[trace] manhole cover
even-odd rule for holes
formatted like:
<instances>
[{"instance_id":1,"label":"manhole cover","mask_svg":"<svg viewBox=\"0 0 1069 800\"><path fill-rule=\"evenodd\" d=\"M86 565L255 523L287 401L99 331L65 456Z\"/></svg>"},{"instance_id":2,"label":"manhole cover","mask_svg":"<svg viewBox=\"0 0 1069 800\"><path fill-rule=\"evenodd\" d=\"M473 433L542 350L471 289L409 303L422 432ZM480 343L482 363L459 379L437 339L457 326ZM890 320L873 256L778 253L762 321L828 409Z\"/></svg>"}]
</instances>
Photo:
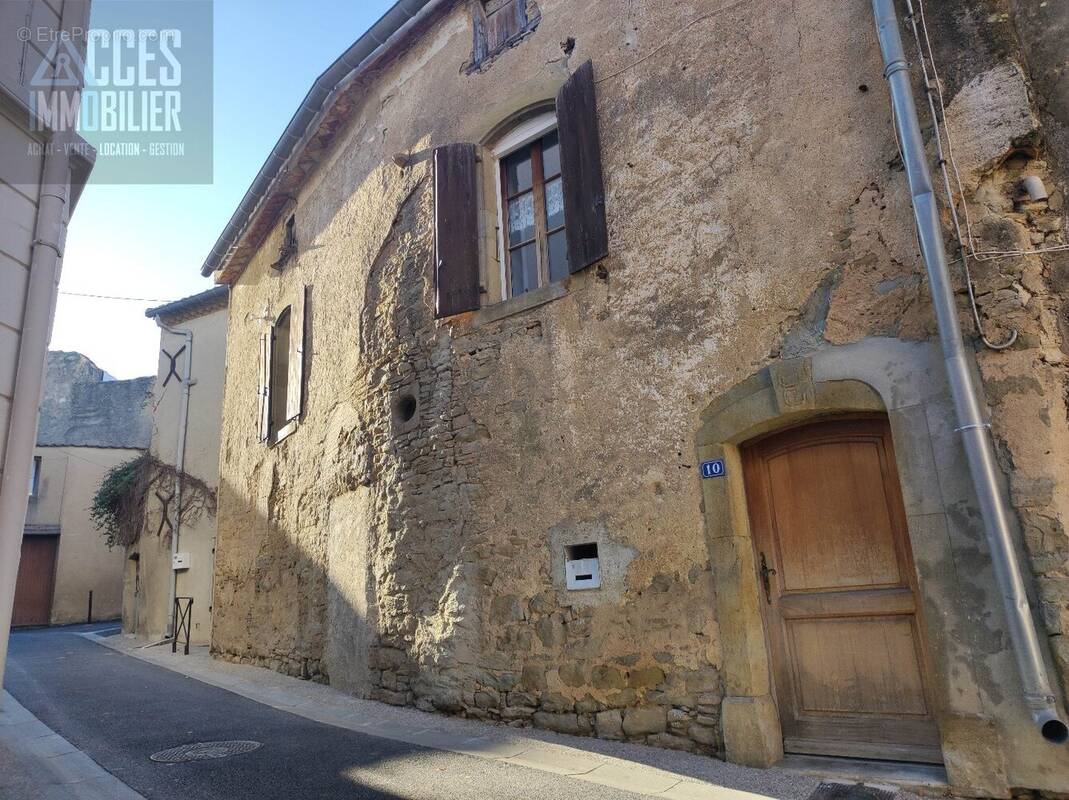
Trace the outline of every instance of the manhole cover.
<instances>
[{"instance_id":1,"label":"manhole cover","mask_svg":"<svg viewBox=\"0 0 1069 800\"><path fill-rule=\"evenodd\" d=\"M854 784L821 782L806 800L893 800L895 792L862 784Z\"/></svg>"},{"instance_id":2,"label":"manhole cover","mask_svg":"<svg viewBox=\"0 0 1069 800\"><path fill-rule=\"evenodd\" d=\"M201 742L183 745L154 753L150 757L151 761L166 763L182 763L186 762L222 758L251 752L263 746L260 742L245 740L235 740L231 741Z\"/></svg>"}]
</instances>

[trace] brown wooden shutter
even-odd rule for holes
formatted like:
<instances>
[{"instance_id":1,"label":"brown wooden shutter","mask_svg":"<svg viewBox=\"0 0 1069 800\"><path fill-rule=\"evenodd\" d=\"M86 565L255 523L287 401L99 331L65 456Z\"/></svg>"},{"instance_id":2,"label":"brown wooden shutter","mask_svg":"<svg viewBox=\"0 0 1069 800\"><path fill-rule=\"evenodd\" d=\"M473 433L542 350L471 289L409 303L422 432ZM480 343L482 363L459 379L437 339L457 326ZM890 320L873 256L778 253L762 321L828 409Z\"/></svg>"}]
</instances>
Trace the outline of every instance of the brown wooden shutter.
<instances>
[{"instance_id":1,"label":"brown wooden shutter","mask_svg":"<svg viewBox=\"0 0 1069 800\"><path fill-rule=\"evenodd\" d=\"M451 144L434 149L435 225L435 256L436 317L444 317L479 308L479 260L475 146L471 144Z\"/></svg>"},{"instance_id":2,"label":"brown wooden shutter","mask_svg":"<svg viewBox=\"0 0 1069 800\"><path fill-rule=\"evenodd\" d=\"M576 273L608 255L608 236L605 213L605 195L602 171L592 63L587 60L559 90L556 102L561 159L567 243L570 271Z\"/></svg>"},{"instance_id":3,"label":"brown wooden shutter","mask_svg":"<svg viewBox=\"0 0 1069 800\"><path fill-rule=\"evenodd\" d=\"M299 417L303 411L304 391L304 354L305 350L307 301L310 287L305 285L290 309L290 330L286 409L286 421L291 421Z\"/></svg>"},{"instance_id":4,"label":"brown wooden shutter","mask_svg":"<svg viewBox=\"0 0 1069 800\"><path fill-rule=\"evenodd\" d=\"M270 439L270 393L272 350L272 332L261 333L260 348L260 363L258 397L259 395L258 416L258 432L261 443Z\"/></svg>"}]
</instances>

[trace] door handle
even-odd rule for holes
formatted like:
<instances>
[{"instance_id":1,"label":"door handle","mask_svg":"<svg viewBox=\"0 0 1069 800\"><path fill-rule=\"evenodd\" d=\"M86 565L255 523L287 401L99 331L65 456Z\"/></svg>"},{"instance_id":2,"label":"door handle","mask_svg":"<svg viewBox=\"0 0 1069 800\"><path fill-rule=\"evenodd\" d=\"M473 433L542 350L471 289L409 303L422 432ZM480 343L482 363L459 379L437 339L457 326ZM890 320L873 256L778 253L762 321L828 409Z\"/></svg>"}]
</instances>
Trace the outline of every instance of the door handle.
<instances>
[{"instance_id":1,"label":"door handle","mask_svg":"<svg viewBox=\"0 0 1069 800\"><path fill-rule=\"evenodd\" d=\"M759 555L760 567L759 572L767 603L771 606L771 587L770 576L776 574L776 570L767 566L765 554L762 551Z\"/></svg>"}]
</instances>

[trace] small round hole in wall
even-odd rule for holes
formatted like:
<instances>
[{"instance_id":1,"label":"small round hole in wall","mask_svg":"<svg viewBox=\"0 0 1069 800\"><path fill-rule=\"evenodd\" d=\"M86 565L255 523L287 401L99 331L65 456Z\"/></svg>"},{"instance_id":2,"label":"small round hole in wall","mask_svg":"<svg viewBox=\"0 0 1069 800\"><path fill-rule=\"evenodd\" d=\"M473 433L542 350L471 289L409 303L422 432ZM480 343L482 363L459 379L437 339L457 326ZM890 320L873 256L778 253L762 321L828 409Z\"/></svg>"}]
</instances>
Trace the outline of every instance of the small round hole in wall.
<instances>
[{"instance_id":1,"label":"small round hole in wall","mask_svg":"<svg viewBox=\"0 0 1069 800\"><path fill-rule=\"evenodd\" d=\"M858 88L860 92L864 93L868 91L870 89L869 88L867 84L860 84Z\"/></svg>"},{"instance_id":2,"label":"small round hole in wall","mask_svg":"<svg viewBox=\"0 0 1069 800\"><path fill-rule=\"evenodd\" d=\"M407 423L413 419L417 410L417 401L414 395L406 393L397 398L394 408L396 419L402 423Z\"/></svg>"}]
</instances>

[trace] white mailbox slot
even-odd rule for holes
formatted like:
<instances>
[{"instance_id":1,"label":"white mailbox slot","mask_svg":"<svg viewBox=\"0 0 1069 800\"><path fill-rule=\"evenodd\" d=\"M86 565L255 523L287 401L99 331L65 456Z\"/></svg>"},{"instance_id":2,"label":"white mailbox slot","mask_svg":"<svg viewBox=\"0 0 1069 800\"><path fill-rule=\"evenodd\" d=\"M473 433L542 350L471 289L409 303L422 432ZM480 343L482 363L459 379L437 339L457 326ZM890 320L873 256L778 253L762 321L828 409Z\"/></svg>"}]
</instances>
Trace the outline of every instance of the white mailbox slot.
<instances>
[{"instance_id":1,"label":"white mailbox slot","mask_svg":"<svg viewBox=\"0 0 1069 800\"><path fill-rule=\"evenodd\" d=\"M174 554L172 560L172 566L173 570L182 570L189 569L191 565L191 558L189 552L180 552Z\"/></svg>"},{"instance_id":2,"label":"white mailbox slot","mask_svg":"<svg viewBox=\"0 0 1069 800\"><path fill-rule=\"evenodd\" d=\"M566 589L571 590L578 590L600 588L601 582L597 543L587 543L565 546L565 555Z\"/></svg>"}]
</instances>

